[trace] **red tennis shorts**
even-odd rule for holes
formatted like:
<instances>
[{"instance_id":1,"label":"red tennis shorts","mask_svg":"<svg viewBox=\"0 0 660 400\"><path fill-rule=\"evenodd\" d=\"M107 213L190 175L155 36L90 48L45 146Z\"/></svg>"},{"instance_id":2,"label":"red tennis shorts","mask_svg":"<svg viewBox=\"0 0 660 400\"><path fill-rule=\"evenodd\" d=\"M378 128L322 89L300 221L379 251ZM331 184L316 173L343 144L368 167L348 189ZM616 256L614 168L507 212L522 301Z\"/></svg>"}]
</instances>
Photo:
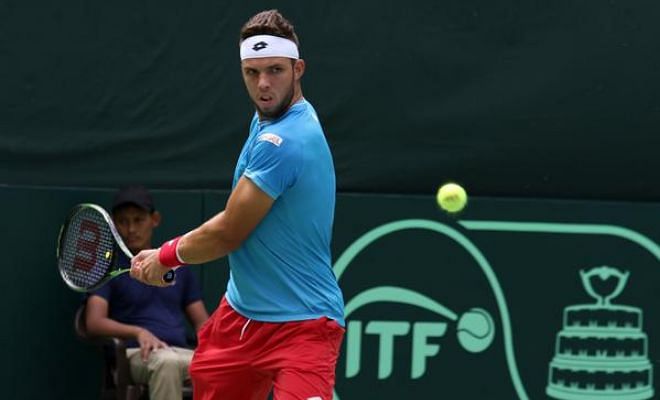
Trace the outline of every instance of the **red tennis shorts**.
<instances>
[{"instance_id":1,"label":"red tennis shorts","mask_svg":"<svg viewBox=\"0 0 660 400\"><path fill-rule=\"evenodd\" d=\"M223 298L219 307L199 332L198 344L190 368L195 400L265 400L272 388L274 400L332 400L336 365L344 330L336 321L326 318L280 323L261 322L250 320L237 313Z\"/></svg>"}]
</instances>

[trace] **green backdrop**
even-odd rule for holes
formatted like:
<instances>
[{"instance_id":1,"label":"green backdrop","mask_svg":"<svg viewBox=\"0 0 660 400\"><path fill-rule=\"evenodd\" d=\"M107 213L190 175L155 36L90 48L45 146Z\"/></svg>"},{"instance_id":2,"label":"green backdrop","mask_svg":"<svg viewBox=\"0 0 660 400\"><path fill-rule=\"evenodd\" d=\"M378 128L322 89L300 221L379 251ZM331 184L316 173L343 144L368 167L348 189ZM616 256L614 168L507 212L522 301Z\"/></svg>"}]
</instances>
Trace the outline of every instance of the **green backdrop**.
<instances>
[{"instance_id":1,"label":"green backdrop","mask_svg":"<svg viewBox=\"0 0 660 400\"><path fill-rule=\"evenodd\" d=\"M108 2L54 2L28 0L0 2L0 171L0 183L101 187L117 187L129 176L137 182L160 188L227 189L252 111L239 75L237 39L239 28L252 13L265 8L279 7L296 25L302 41L301 50L308 66L303 85L306 97L317 107L335 155L340 191L423 194L432 192L442 180L458 179L476 195L631 200L660 200L658 184L660 109L658 70L660 66L660 27L657 23L658 1L549 1L422 0L412 3L373 1L199 1L188 4L175 1Z\"/></svg>"},{"instance_id":2,"label":"green backdrop","mask_svg":"<svg viewBox=\"0 0 660 400\"><path fill-rule=\"evenodd\" d=\"M640 308L644 321L635 334L645 336L647 344L646 363L657 368L659 333L660 232L653 217L660 212L659 204L514 199L472 198L465 212L453 217L439 211L432 196L342 195L338 199L333 244L334 267L347 304L348 333L337 368L337 394L340 399L370 398L395 399L407 398L412 392L429 397L472 399L544 399L550 365L556 355L556 337L566 329L562 314L566 306L595 303L582 284L578 273L606 265L630 273L627 286L611 303ZM75 338L72 320L82 296L69 290L57 274L54 249L59 226L70 207L80 202L93 201L108 207L112 193L108 190L4 187L0 189L4 273L0 311L4 317L1 341L5 356L0 371L6 399L96 399L100 382L99 354ZM227 193L218 191L156 191L155 200L164 217L156 239L160 241L188 230L223 207ZM208 308L213 311L225 289L228 269L224 259L211 264L191 267L200 275ZM465 344L459 337L466 319L474 318L471 309L483 309L492 320L492 337L477 331L475 342ZM622 359L614 363L615 371L629 360ZM655 390L655 376L647 386Z\"/></svg>"}]
</instances>

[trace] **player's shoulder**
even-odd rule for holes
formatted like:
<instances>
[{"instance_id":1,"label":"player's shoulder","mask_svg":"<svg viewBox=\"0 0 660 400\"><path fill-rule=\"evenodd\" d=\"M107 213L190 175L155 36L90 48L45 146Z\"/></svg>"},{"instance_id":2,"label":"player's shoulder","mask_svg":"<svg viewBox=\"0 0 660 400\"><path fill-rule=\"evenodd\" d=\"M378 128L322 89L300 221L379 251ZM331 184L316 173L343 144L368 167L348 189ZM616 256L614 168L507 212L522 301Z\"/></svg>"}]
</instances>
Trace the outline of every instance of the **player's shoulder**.
<instances>
[{"instance_id":1,"label":"player's shoulder","mask_svg":"<svg viewBox=\"0 0 660 400\"><path fill-rule=\"evenodd\" d=\"M313 130L313 131L321 129L320 121L316 112L312 104L303 98L297 103L292 107L291 120L299 125L301 129Z\"/></svg>"},{"instance_id":2,"label":"player's shoulder","mask_svg":"<svg viewBox=\"0 0 660 400\"><path fill-rule=\"evenodd\" d=\"M312 137L322 134L322 129L316 113L309 103L299 103L295 105L295 109L277 124L273 124L272 129L267 129L264 131L274 133L283 139L287 139L293 141L305 141Z\"/></svg>"}]
</instances>

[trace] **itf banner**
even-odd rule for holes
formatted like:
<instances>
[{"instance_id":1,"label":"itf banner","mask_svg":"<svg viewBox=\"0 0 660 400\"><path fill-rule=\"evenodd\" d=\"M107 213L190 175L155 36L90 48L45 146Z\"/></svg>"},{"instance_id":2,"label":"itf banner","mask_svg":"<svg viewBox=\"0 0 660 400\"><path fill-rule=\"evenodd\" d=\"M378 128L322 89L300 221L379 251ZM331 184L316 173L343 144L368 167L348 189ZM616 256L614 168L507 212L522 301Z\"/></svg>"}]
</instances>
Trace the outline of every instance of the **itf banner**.
<instances>
[{"instance_id":1,"label":"itf banner","mask_svg":"<svg viewBox=\"0 0 660 400\"><path fill-rule=\"evenodd\" d=\"M657 225L660 205L649 204L558 201L473 199L462 214L451 216L439 210L432 197L368 196L341 195L338 202L334 244L334 270L345 295L347 331L337 371L336 399L349 400L360 398L387 399L428 398L467 399L545 399L582 400L605 399L632 400L654 398L658 387L655 375L660 349L660 229Z\"/></svg>"}]
</instances>

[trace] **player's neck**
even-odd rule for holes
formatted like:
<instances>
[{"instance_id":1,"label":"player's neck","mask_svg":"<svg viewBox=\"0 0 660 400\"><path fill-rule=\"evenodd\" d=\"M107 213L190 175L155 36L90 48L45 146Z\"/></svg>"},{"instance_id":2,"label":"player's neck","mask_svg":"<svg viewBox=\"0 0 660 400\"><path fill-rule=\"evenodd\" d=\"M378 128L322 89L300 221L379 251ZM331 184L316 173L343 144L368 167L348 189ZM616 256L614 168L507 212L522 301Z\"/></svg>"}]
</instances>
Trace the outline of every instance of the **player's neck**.
<instances>
[{"instance_id":1,"label":"player's neck","mask_svg":"<svg viewBox=\"0 0 660 400\"><path fill-rule=\"evenodd\" d=\"M301 90L297 90L299 91L295 92L293 97L288 107L287 106L287 111L293 106L299 102L303 97L302 92Z\"/></svg>"},{"instance_id":2,"label":"player's neck","mask_svg":"<svg viewBox=\"0 0 660 400\"><path fill-rule=\"evenodd\" d=\"M261 123L270 122L281 118L288 113L291 108L296 104L303 99L302 90L298 89L294 91L294 94L291 100L285 109L281 113L276 116L272 117L266 117L257 109L260 124Z\"/></svg>"}]
</instances>

